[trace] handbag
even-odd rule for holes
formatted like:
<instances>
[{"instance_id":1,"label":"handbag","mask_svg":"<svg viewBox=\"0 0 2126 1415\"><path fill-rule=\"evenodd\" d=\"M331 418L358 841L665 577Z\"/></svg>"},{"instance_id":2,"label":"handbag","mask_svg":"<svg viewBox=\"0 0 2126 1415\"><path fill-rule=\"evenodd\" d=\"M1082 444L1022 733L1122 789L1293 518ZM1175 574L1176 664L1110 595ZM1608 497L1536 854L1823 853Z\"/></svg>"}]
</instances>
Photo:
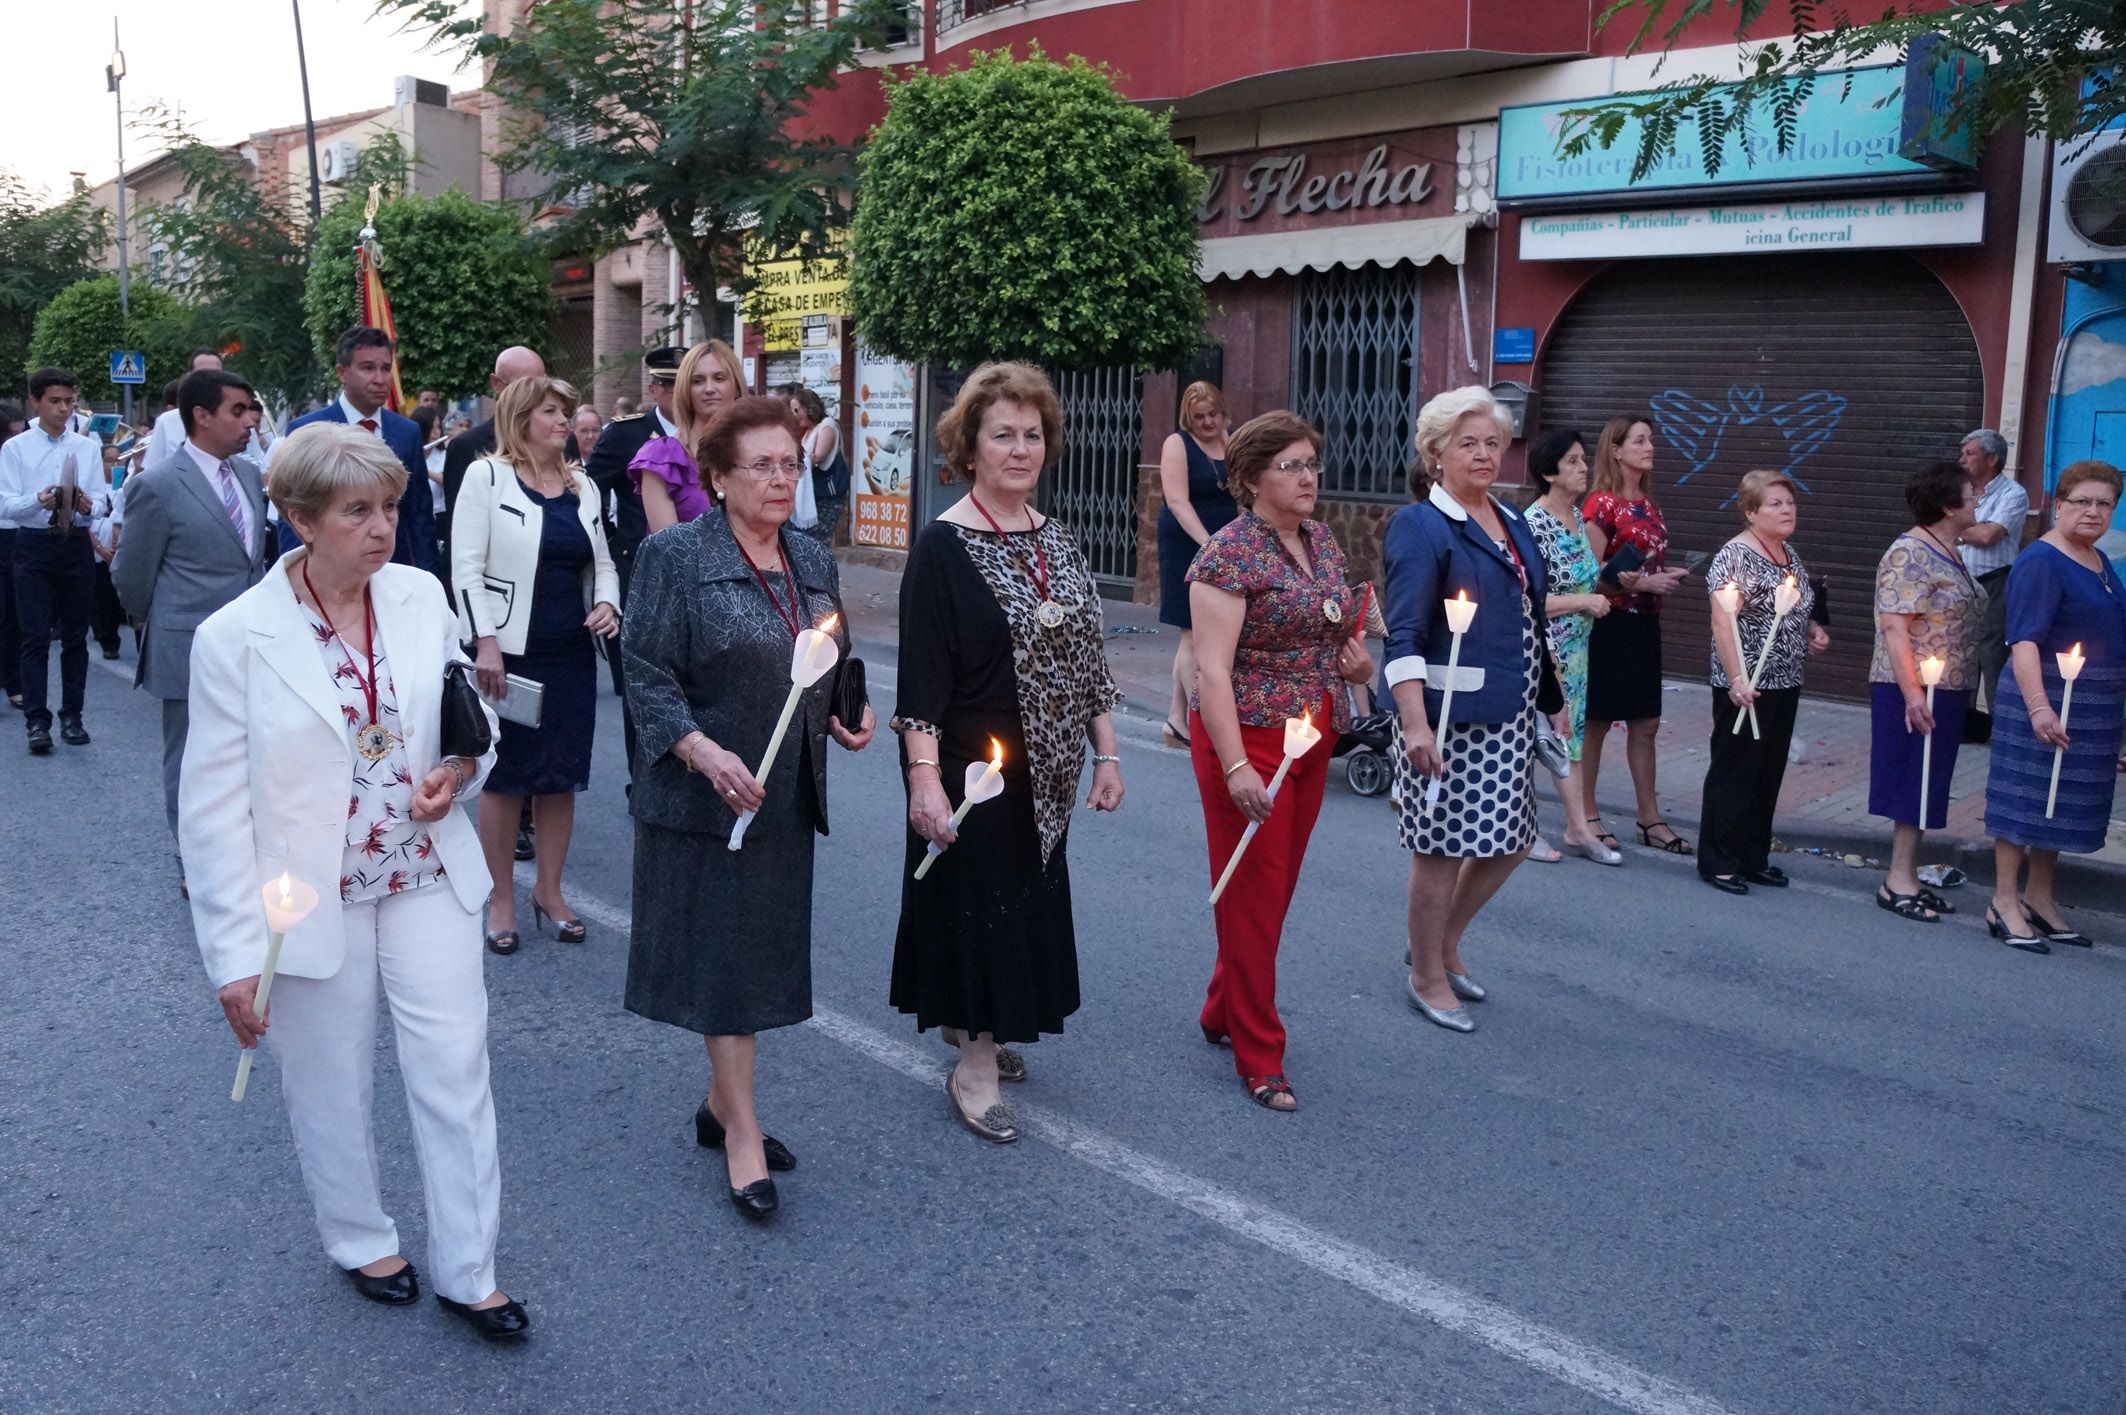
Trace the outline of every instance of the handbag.
<instances>
[{"instance_id":1,"label":"handbag","mask_svg":"<svg viewBox=\"0 0 2126 1415\"><path fill-rule=\"evenodd\" d=\"M479 759L491 749L492 737L489 721L473 679L473 670L469 664L453 660L445 666L441 707L441 756Z\"/></svg>"},{"instance_id":2,"label":"handbag","mask_svg":"<svg viewBox=\"0 0 2126 1415\"><path fill-rule=\"evenodd\" d=\"M852 733L860 730L864 712L869 705L865 665L861 659L853 656L842 660L832 695L832 716L839 721L846 730Z\"/></svg>"},{"instance_id":3,"label":"handbag","mask_svg":"<svg viewBox=\"0 0 2126 1415\"><path fill-rule=\"evenodd\" d=\"M1568 744L1546 718L1538 714L1536 719L1537 733L1534 750L1537 758L1545 769L1561 782L1571 775L1572 766Z\"/></svg>"}]
</instances>

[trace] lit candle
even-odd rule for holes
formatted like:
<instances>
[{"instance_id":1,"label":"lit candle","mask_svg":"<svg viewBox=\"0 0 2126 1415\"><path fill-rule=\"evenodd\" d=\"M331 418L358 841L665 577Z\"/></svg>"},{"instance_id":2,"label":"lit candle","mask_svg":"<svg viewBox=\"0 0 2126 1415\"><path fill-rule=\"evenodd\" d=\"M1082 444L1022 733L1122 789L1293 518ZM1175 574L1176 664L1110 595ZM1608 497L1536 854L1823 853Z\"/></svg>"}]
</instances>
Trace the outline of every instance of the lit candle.
<instances>
[{"instance_id":1,"label":"lit candle","mask_svg":"<svg viewBox=\"0 0 2126 1415\"><path fill-rule=\"evenodd\" d=\"M816 628L808 628L800 632L793 646L790 689L755 777L764 790L771 769L804 691L818 681L838 660L838 646L832 634L839 615L831 614ZM733 852L741 849L745 833L756 813L752 810L743 811L734 824L727 848Z\"/></svg>"},{"instance_id":2,"label":"lit candle","mask_svg":"<svg viewBox=\"0 0 2126 1415\"><path fill-rule=\"evenodd\" d=\"M1451 723L1451 707L1459 664L1459 654L1463 638L1472 623L1477 606L1464 588L1452 599L1445 601L1443 608L1452 635L1446 680L1442 690L1442 703L1439 721L1435 725L1435 737L1442 750L1441 774L1434 777L1427 787L1425 802L1428 810L1436 805L1440 797L1445 775L1444 746L1446 734Z\"/></svg>"},{"instance_id":3,"label":"lit candle","mask_svg":"<svg viewBox=\"0 0 2126 1415\"><path fill-rule=\"evenodd\" d=\"M1002 744L992 737L992 757L988 763L972 762L967 769L962 803L950 817L950 825L955 833L973 805L993 799L1002 792L1001 768L1003 755ZM914 879L921 880L944 848L935 841L927 842L926 855L914 872Z\"/></svg>"},{"instance_id":4,"label":"lit candle","mask_svg":"<svg viewBox=\"0 0 2126 1415\"><path fill-rule=\"evenodd\" d=\"M1268 798L1273 803L1292 764L1321 740L1322 732L1311 725L1311 711L1305 711L1299 719L1286 719L1283 757L1267 789ZM1210 904L1216 905L1248 846L1260 827L1260 822L1250 820L1210 895Z\"/></svg>"},{"instance_id":5,"label":"lit candle","mask_svg":"<svg viewBox=\"0 0 2126 1415\"><path fill-rule=\"evenodd\" d=\"M317 905L318 897L314 889L285 872L277 880L266 882L261 891L269 928L267 955L260 975L252 1010L262 1021L267 1019L268 1004L284 936L300 924ZM256 1048L246 1048L241 1051L231 1099L240 1103L244 1098Z\"/></svg>"},{"instance_id":6,"label":"lit candle","mask_svg":"<svg viewBox=\"0 0 2126 1415\"><path fill-rule=\"evenodd\" d=\"M2066 731L2073 686L2085 662L2081 642L2076 642L2070 650L2057 653L2056 658L2058 669L2064 681L2063 695L2059 716L2061 732ZM2053 819L2065 748L2056 746L2045 818Z\"/></svg>"},{"instance_id":7,"label":"lit candle","mask_svg":"<svg viewBox=\"0 0 2126 1415\"><path fill-rule=\"evenodd\" d=\"M1754 691L1768 660L1770 650L1777 637L1781 622L1799 603L1800 593L1794 576L1790 573L1774 593L1774 618L1763 643L1756 666L1747 679L1747 686ZM1732 731L1738 735L1742 724L1742 715L1738 715Z\"/></svg>"},{"instance_id":8,"label":"lit candle","mask_svg":"<svg viewBox=\"0 0 2126 1415\"><path fill-rule=\"evenodd\" d=\"M1918 668L1920 678L1926 690L1926 704L1930 725L1935 708L1935 691L1945 667L1944 661L1938 656L1930 655L1920 660ZM1917 827L1923 831L1927 829L1928 813L1927 809L1931 776L1931 752L1932 730L1931 725L1923 740L1922 769Z\"/></svg>"},{"instance_id":9,"label":"lit candle","mask_svg":"<svg viewBox=\"0 0 2126 1415\"><path fill-rule=\"evenodd\" d=\"M1739 622L1739 612L1741 593L1738 584L1732 580L1725 586L1711 592L1711 599L1725 614L1732 627L1737 653L1737 666L1747 664L1746 652L1743 646ZM1762 738L1755 707L1753 703L1747 710L1753 737Z\"/></svg>"}]
</instances>

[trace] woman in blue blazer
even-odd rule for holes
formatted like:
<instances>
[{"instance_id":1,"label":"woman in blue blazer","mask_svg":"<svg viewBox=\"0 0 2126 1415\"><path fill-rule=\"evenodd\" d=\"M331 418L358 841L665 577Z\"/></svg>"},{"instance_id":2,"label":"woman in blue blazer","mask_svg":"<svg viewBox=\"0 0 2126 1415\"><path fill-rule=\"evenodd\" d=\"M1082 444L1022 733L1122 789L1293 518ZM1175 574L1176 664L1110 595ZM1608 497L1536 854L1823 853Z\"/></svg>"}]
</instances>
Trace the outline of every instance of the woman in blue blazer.
<instances>
[{"instance_id":1,"label":"woman in blue blazer","mask_svg":"<svg viewBox=\"0 0 2126 1415\"><path fill-rule=\"evenodd\" d=\"M1538 733L1537 711L1560 715L1565 705L1548 660L1544 562L1520 513L1490 495L1511 424L1486 389L1472 386L1437 395L1420 411L1416 440L1419 457L1434 483L1426 497L1394 515L1385 534L1387 675L1398 713L1399 838L1413 854L1408 909L1410 943L1406 998L1425 1018L1454 1031L1475 1030L1464 1001L1483 1001L1486 991L1469 977L1458 947L1469 923L1525 856L1536 832L1531 760ZM1454 639L1444 602L1465 594L1476 607L1459 648L1450 720L1440 721Z\"/></svg>"}]
</instances>

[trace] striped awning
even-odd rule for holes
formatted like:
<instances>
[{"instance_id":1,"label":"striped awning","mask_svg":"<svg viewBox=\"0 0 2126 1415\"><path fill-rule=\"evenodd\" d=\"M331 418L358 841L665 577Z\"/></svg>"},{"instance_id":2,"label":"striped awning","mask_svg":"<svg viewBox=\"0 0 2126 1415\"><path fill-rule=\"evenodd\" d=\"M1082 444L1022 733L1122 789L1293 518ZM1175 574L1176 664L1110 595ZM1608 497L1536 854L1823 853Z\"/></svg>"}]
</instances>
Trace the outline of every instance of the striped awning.
<instances>
[{"instance_id":1,"label":"striped awning","mask_svg":"<svg viewBox=\"0 0 2126 1415\"><path fill-rule=\"evenodd\" d=\"M1310 270L1324 271L1340 266L1355 269L1370 262L1388 266L1405 260L1421 265L1437 258L1459 266L1464 261L1467 230L1483 218L1478 213L1459 213L1443 217L1211 238L1201 242L1201 278L1207 281Z\"/></svg>"}]
</instances>

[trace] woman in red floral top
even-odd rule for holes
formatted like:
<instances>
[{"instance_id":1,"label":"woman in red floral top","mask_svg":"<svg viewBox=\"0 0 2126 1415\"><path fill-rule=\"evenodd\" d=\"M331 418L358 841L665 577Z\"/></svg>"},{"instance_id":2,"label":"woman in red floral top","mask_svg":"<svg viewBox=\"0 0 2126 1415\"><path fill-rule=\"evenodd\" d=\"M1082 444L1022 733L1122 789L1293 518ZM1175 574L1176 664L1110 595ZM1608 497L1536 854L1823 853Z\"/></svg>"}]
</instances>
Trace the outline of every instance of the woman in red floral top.
<instances>
[{"instance_id":1,"label":"woman in red floral top","mask_svg":"<svg viewBox=\"0 0 2126 1415\"><path fill-rule=\"evenodd\" d=\"M1253 1100L1271 1110L1296 1110L1296 1098L1282 1073L1285 1033L1275 1006L1275 971L1282 926L1321 801L1335 738L1350 716L1343 683L1370 683L1374 669L1361 634L1365 594L1347 590L1344 555L1326 525L1306 518L1315 510L1321 471L1322 434L1290 411L1256 417L1233 435L1228 449L1227 480L1243 514L1211 536L1188 573L1198 664L1198 688L1191 706L1191 749L1205 816L1211 878L1216 880L1251 824L1257 833L1214 908L1218 952L1200 1022L1207 1042L1232 1044L1236 1070ZM1309 713L1323 737L1289 769L1274 810L1266 785L1284 759L1285 722Z\"/></svg>"}]
</instances>

